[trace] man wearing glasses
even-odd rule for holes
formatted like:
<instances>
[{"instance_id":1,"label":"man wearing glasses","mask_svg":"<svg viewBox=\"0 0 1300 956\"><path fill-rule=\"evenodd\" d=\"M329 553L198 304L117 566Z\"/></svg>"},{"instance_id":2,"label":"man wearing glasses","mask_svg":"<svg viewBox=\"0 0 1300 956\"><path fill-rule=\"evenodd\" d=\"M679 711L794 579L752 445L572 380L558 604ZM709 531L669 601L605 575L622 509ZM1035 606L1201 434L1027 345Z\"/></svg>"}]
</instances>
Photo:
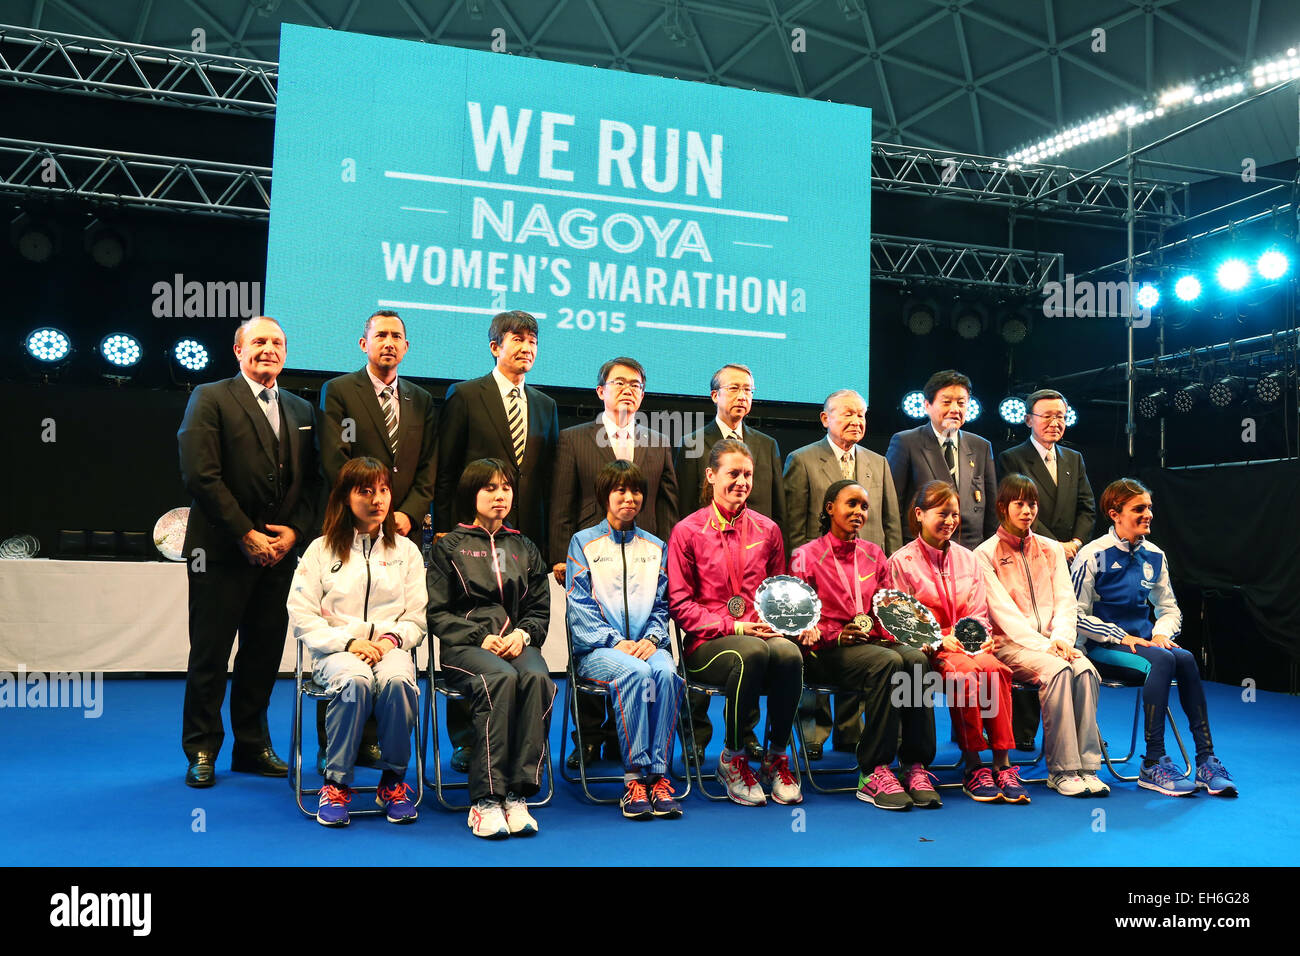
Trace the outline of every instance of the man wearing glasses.
<instances>
[{"instance_id":1,"label":"man wearing glasses","mask_svg":"<svg viewBox=\"0 0 1300 956\"><path fill-rule=\"evenodd\" d=\"M1039 489L1039 511L1032 530L1062 543L1067 559L1072 561L1082 543L1091 540L1095 518L1095 502L1081 454L1059 444L1065 432L1067 405L1060 392L1043 389L1034 392L1026 399L1027 411L1025 421L1031 432L1028 440L1001 453L998 458L998 472L1003 475L1019 472L1033 479Z\"/></svg>"},{"instance_id":2,"label":"man wearing glasses","mask_svg":"<svg viewBox=\"0 0 1300 956\"><path fill-rule=\"evenodd\" d=\"M744 422L753 406L755 383L751 370L742 364L726 364L714 374L710 382L711 398L717 409L715 420L702 429L686 437L677 453L676 464L681 496L681 512L684 517L704 506L712 498L704 476L709 453L717 442L725 438L735 438L744 442L753 454L753 482L746 506L773 520L786 533L786 506L782 478L782 461L778 445L774 439ZM713 727L708 717L709 698L701 694L690 694L689 703L697 747L701 763L704 746L711 740ZM744 718L748 727L741 736L751 759L762 759L762 747L753 729L760 715L756 709Z\"/></svg>"},{"instance_id":3,"label":"man wearing glasses","mask_svg":"<svg viewBox=\"0 0 1300 956\"><path fill-rule=\"evenodd\" d=\"M597 525L605 518L608 502L597 501L595 490L596 476L605 465L618 459L634 462L645 477L647 485L643 508L637 519L637 526L666 542L678 515L678 486L669 439L637 423L635 417L644 399L646 376L643 366L633 358L620 357L604 362L599 371L596 391L605 408L599 419L560 431L552 489L549 553L555 577L563 586L570 539L577 531ZM612 716L601 726L604 709L599 697L580 695L577 714L587 751L583 756L588 764L598 758L602 740L606 745L606 759L622 761ZM569 761L570 769L577 769L578 754L576 748Z\"/></svg>"}]
</instances>

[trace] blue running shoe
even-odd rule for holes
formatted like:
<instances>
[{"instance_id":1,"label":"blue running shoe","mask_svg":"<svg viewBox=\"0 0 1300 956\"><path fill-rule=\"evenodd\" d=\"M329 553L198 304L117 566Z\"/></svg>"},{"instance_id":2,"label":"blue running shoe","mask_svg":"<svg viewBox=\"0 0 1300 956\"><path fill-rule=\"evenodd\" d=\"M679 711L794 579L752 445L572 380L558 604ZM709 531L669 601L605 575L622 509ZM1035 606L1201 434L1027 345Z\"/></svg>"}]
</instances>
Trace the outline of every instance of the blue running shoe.
<instances>
[{"instance_id":1,"label":"blue running shoe","mask_svg":"<svg viewBox=\"0 0 1300 956\"><path fill-rule=\"evenodd\" d=\"M386 811L386 818L390 823L399 824L406 824L415 822L418 817L418 812L410 798L410 788L405 782L398 782L388 786L379 786L376 797L376 804Z\"/></svg>"},{"instance_id":2,"label":"blue running shoe","mask_svg":"<svg viewBox=\"0 0 1300 956\"><path fill-rule=\"evenodd\" d=\"M639 780L632 780L625 783L625 792L620 802L622 814L625 818L638 820L651 819L653 815L653 806L649 799L647 789L643 781Z\"/></svg>"},{"instance_id":3,"label":"blue running shoe","mask_svg":"<svg viewBox=\"0 0 1300 956\"><path fill-rule=\"evenodd\" d=\"M1149 767L1144 766L1140 771L1138 787L1177 797L1193 795L1197 788L1195 784L1181 774L1169 756L1165 754L1159 762Z\"/></svg>"},{"instance_id":4,"label":"blue running shoe","mask_svg":"<svg viewBox=\"0 0 1300 956\"><path fill-rule=\"evenodd\" d=\"M1238 794L1238 790L1229 773L1214 755L1209 755L1205 761L1198 766L1195 776L1196 788L1207 790L1210 795L1221 795L1235 798Z\"/></svg>"},{"instance_id":5,"label":"blue running shoe","mask_svg":"<svg viewBox=\"0 0 1300 956\"><path fill-rule=\"evenodd\" d=\"M1003 793L994 782L993 773L986 767L979 767L964 776L962 791L978 802L1000 802L1003 798Z\"/></svg>"},{"instance_id":6,"label":"blue running shoe","mask_svg":"<svg viewBox=\"0 0 1300 956\"><path fill-rule=\"evenodd\" d=\"M1019 777L1019 768L1013 765L995 772L996 784L1001 793L1004 802L1029 804L1031 800Z\"/></svg>"},{"instance_id":7,"label":"blue running shoe","mask_svg":"<svg viewBox=\"0 0 1300 956\"><path fill-rule=\"evenodd\" d=\"M666 775L661 778L648 788L648 798L652 806L654 816L662 818L675 819L682 816L682 808L680 804L674 797L674 790Z\"/></svg>"},{"instance_id":8,"label":"blue running shoe","mask_svg":"<svg viewBox=\"0 0 1300 956\"><path fill-rule=\"evenodd\" d=\"M352 790L346 785L326 782L320 791L318 810L316 818L321 825L334 827L339 826L346 826L350 823L347 805L352 800Z\"/></svg>"}]
</instances>

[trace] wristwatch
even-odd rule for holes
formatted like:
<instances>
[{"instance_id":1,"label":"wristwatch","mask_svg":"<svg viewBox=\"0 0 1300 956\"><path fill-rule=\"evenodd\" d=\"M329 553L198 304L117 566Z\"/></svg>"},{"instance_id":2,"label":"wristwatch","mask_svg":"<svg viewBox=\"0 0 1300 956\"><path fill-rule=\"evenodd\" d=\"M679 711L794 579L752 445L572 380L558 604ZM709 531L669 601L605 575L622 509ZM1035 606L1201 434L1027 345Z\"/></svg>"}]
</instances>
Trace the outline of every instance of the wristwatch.
<instances>
[{"instance_id":1,"label":"wristwatch","mask_svg":"<svg viewBox=\"0 0 1300 956\"><path fill-rule=\"evenodd\" d=\"M525 647L531 646L531 637L528 633L521 630L521 633L523 633L523 643Z\"/></svg>"}]
</instances>

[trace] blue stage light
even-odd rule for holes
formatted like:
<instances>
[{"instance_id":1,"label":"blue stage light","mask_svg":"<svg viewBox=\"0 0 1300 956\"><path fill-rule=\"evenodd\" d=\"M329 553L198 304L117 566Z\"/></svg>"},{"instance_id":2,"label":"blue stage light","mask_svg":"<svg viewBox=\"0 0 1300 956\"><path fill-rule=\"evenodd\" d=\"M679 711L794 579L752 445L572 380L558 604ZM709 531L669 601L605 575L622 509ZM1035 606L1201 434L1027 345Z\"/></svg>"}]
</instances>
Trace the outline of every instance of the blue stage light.
<instances>
[{"instance_id":1,"label":"blue stage light","mask_svg":"<svg viewBox=\"0 0 1300 956\"><path fill-rule=\"evenodd\" d=\"M1201 295L1202 287L1200 281L1195 276L1185 275L1177 280L1175 287L1175 294L1178 299L1185 302L1193 301Z\"/></svg>"},{"instance_id":2,"label":"blue stage light","mask_svg":"<svg viewBox=\"0 0 1300 956\"><path fill-rule=\"evenodd\" d=\"M1007 397L1000 402L998 410L1000 418L1009 425L1018 425L1023 423L1027 411L1025 402L1021 399L1016 397Z\"/></svg>"},{"instance_id":3,"label":"blue stage light","mask_svg":"<svg viewBox=\"0 0 1300 956\"><path fill-rule=\"evenodd\" d=\"M68 357L70 350L70 340L64 333L57 329L50 327L38 328L30 333L26 340L26 348L29 355L41 362L54 363L59 362Z\"/></svg>"},{"instance_id":4,"label":"blue stage light","mask_svg":"<svg viewBox=\"0 0 1300 956\"><path fill-rule=\"evenodd\" d=\"M1078 417L1077 412L1067 402L1065 417L1065 423L1066 427L1072 427L1077 423Z\"/></svg>"},{"instance_id":5,"label":"blue stage light","mask_svg":"<svg viewBox=\"0 0 1300 956\"><path fill-rule=\"evenodd\" d=\"M982 409L981 403L971 394L968 404L966 418L967 423L975 421L980 416Z\"/></svg>"},{"instance_id":6,"label":"blue stage light","mask_svg":"<svg viewBox=\"0 0 1300 956\"><path fill-rule=\"evenodd\" d=\"M1289 267L1289 262L1286 256L1278 250L1270 249L1261 254L1256 264L1256 269L1262 278L1271 281L1281 278L1287 271Z\"/></svg>"},{"instance_id":7,"label":"blue stage light","mask_svg":"<svg viewBox=\"0 0 1300 956\"><path fill-rule=\"evenodd\" d=\"M924 405L925 400L923 391L918 390L906 393L902 400L902 409L909 418L916 419L923 419L927 417Z\"/></svg>"},{"instance_id":8,"label":"blue stage light","mask_svg":"<svg viewBox=\"0 0 1300 956\"><path fill-rule=\"evenodd\" d=\"M205 347L194 339L185 338L176 342L173 348L173 356L178 365L189 371L200 371L206 368L209 363L209 355Z\"/></svg>"},{"instance_id":9,"label":"blue stage light","mask_svg":"<svg viewBox=\"0 0 1300 956\"><path fill-rule=\"evenodd\" d=\"M1220 286L1225 290L1231 292L1239 291L1246 285L1250 278L1250 268L1242 259L1234 258L1222 263L1216 271L1216 278Z\"/></svg>"},{"instance_id":10,"label":"blue stage light","mask_svg":"<svg viewBox=\"0 0 1300 956\"><path fill-rule=\"evenodd\" d=\"M141 358L142 350L139 341L129 334L121 333L112 333L102 340L99 347L100 352L104 359L112 365L122 368L128 368L137 364Z\"/></svg>"},{"instance_id":11,"label":"blue stage light","mask_svg":"<svg viewBox=\"0 0 1300 956\"><path fill-rule=\"evenodd\" d=\"M1137 292L1136 297L1139 306L1145 309L1151 309L1155 307L1159 301L1160 297L1160 291L1153 285L1148 283L1140 286Z\"/></svg>"}]
</instances>

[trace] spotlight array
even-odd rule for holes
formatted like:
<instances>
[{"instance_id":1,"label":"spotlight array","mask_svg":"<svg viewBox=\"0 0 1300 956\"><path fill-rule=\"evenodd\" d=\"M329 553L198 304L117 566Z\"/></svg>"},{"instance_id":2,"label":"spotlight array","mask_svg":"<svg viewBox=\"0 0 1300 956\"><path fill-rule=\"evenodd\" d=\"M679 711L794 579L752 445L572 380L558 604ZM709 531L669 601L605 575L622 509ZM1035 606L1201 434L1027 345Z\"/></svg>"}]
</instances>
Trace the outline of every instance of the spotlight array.
<instances>
[{"instance_id":1,"label":"spotlight array","mask_svg":"<svg viewBox=\"0 0 1300 956\"><path fill-rule=\"evenodd\" d=\"M25 345L29 355L38 361L51 364L61 362L69 356L71 349L70 339L61 331L52 327L43 327L35 330L28 335Z\"/></svg>"},{"instance_id":2,"label":"spotlight array","mask_svg":"<svg viewBox=\"0 0 1300 956\"><path fill-rule=\"evenodd\" d=\"M909 418L916 419L923 419L927 417L924 405L925 401L924 394L921 390L915 390L905 394L902 400L902 409Z\"/></svg>"},{"instance_id":3,"label":"spotlight array","mask_svg":"<svg viewBox=\"0 0 1300 956\"><path fill-rule=\"evenodd\" d=\"M182 368L188 371L200 371L206 368L210 360L208 352L202 344L193 339L182 339L175 343L172 353L175 362Z\"/></svg>"},{"instance_id":4,"label":"spotlight array","mask_svg":"<svg viewBox=\"0 0 1300 956\"><path fill-rule=\"evenodd\" d=\"M1023 423L1027 410L1025 401L1017 397L1006 397L999 403L998 412L1001 419L1009 425L1018 425Z\"/></svg>"},{"instance_id":5,"label":"spotlight array","mask_svg":"<svg viewBox=\"0 0 1300 956\"><path fill-rule=\"evenodd\" d=\"M109 364L121 368L129 368L134 366L139 362L142 355L142 349L139 341L132 336L124 333L114 333L105 337L101 342L99 348L100 353Z\"/></svg>"}]
</instances>

